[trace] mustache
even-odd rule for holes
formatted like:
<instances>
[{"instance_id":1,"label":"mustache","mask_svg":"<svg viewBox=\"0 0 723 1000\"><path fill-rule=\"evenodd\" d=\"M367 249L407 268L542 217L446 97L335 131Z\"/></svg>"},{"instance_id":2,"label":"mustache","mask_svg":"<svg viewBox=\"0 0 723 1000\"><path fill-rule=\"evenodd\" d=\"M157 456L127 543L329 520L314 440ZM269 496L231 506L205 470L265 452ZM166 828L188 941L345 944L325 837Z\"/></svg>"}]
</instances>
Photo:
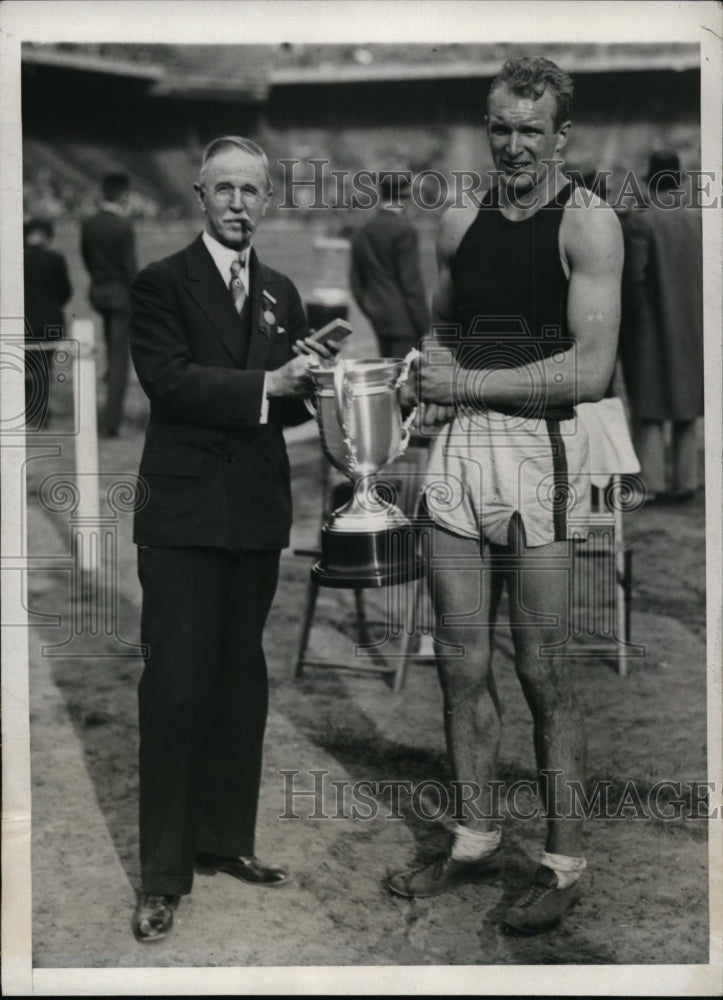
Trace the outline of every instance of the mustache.
<instances>
[{"instance_id":1,"label":"mustache","mask_svg":"<svg viewBox=\"0 0 723 1000\"><path fill-rule=\"evenodd\" d=\"M248 221L234 216L229 218L223 219L224 223L240 223L240 224L244 232L254 233L255 227L250 221Z\"/></svg>"}]
</instances>

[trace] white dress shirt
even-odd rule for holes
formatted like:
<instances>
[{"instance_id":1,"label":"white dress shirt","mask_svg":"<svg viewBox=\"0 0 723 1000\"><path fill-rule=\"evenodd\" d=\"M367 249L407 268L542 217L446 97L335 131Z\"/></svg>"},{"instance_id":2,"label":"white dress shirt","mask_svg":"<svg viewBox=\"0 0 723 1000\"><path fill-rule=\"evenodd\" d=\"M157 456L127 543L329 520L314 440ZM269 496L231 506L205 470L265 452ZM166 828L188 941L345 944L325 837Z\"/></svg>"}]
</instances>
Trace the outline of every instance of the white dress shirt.
<instances>
[{"instance_id":1,"label":"white dress shirt","mask_svg":"<svg viewBox=\"0 0 723 1000\"><path fill-rule=\"evenodd\" d=\"M223 245L204 230L202 239L223 279L224 283L228 288L231 278L231 266L232 262L239 259L239 252ZM244 253L244 262L239 275L244 285L247 297L250 297L250 245ZM260 423L264 424L268 422L268 411L267 382L266 375L264 375L263 390Z\"/></svg>"},{"instance_id":2,"label":"white dress shirt","mask_svg":"<svg viewBox=\"0 0 723 1000\"><path fill-rule=\"evenodd\" d=\"M204 230L202 237L205 245L212 257L225 283L228 288L231 278L231 266L232 262L239 259L239 252L223 245ZM247 296L250 294L250 246L244 253L244 263L239 275L243 281Z\"/></svg>"}]
</instances>

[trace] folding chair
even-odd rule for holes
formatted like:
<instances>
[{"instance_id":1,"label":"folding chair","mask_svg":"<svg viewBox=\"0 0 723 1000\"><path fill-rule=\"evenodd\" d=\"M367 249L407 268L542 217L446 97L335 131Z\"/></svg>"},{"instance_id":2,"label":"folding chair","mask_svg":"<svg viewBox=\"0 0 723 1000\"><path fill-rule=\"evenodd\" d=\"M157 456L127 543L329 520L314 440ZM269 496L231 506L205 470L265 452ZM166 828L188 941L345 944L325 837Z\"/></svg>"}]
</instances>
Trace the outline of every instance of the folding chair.
<instances>
[{"instance_id":1,"label":"folding chair","mask_svg":"<svg viewBox=\"0 0 723 1000\"><path fill-rule=\"evenodd\" d=\"M608 639L613 643L619 676L626 676L629 657L643 657L646 647L632 643L630 630L633 550L625 544L622 499L625 493L623 477L639 473L640 466L632 445L622 402L618 397L608 397L596 403L584 403L577 406L577 414L587 431L590 444L590 465L593 497L592 514L588 525L580 530L575 551L579 559L591 561L604 568L595 575L595 564L590 571L576 573L572 631L575 638L594 635ZM606 655L610 647L596 646L591 649L591 654ZM612 590L613 601L605 603Z\"/></svg>"}]
</instances>

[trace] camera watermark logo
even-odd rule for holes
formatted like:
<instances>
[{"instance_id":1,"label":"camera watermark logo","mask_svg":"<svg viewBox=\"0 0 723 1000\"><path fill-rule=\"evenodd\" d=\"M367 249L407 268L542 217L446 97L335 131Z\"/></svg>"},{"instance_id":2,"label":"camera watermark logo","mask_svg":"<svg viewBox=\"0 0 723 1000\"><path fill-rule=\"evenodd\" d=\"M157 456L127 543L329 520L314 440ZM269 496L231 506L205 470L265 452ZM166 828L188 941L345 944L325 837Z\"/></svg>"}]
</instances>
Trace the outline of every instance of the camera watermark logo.
<instances>
[{"instance_id":1,"label":"camera watermark logo","mask_svg":"<svg viewBox=\"0 0 723 1000\"><path fill-rule=\"evenodd\" d=\"M45 630L47 641L41 645L41 655L52 658L63 657L91 659L136 658L146 654L142 645L121 634L121 603L123 588L120 576L119 539L120 520L148 501L148 487L142 478L126 473L77 474L50 473L38 485L39 509L58 527L62 526L62 552L50 554L23 554L17 557L2 556L2 572L7 575L38 572L52 574L54 579L52 612L27 608L33 626ZM101 493L100 514L88 516L82 493L89 490ZM4 626L15 623L3 621Z\"/></svg>"},{"instance_id":2,"label":"camera watermark logo","mask_svg":"<svg viewBox=\"0 0 723 1000\"><path fill-rule=\"evenodd\" d=\"M502 462L511 462L501 482L488 444L476 453L460 455L439 441L425 473L394 467L371 479L367 488L387 503L400 505L405 497L416 496L416 507L407 511L408 523L389 532L385 563L394 564L404 585L384 588L382 617L373 640L363 638L353 647L356 659L383 657L390 661L415 655L425 636L434 641L434 655L449 658L467 657L480 629L492 634L500 623L492 596L495 576L503 578L517 612L509 628L542 630L537 652L542 659L563 658L584 661L629 658L646 658L648 646L630 640L631 553L620 537L620 511L634 509L634 476L629 483L612 479L604 489L596 486L587 468L572 476L554 464L571 441L544 437L525 459L516 451L501 446ZM535 570L540 579L549 579L544 606L531 605L521 551L508 543L509 525L515 511L520 511L531 540L537 544L533 529L547 532L542 541L564 540L566 544L536 549ZM444 588L450 575L466 583L460 589L465 598L440 618L433 614L438 586ZM464 551L450 554L439 548L434 525L477 542ZM480 558L480 538L491 538L497 545ZM423 658L433 656L428 646Z\"/></svg>"},{"instance_id":3,"label":"camera watermark logo","mask_svg":"<svg viewBox=\"0 0 723 1000\"><path fill-rule=\"evenodd\" d=\"M0 347L0 367L21 376L24 381L24 397L19 399L14 409L5 409L0 420L0 431L4 438L22 437L42 429L47 416L52 387L56 385L70 388L73 393L72 413L77 414L78 410L77 400L78 384L73 375L79 354L79 345L76 340L64 338L64 327L52 326L45 329L43 339L4 338ZM75 427L63 431L64 435L77 434L77 418Z\"/></svg>"},{"instance_id":4,"label":"camera watermark logo","mask_svg":"<svg viewBox=\"0 0 723 1000\"><path fill-rule=\"evenodd\" d=\"M423 343L421 368L427 365L446 372L453 394L451 406L457 419L445 431L447 444L458 443L484 448L487 441L496 436L508 437L518 430L525 433L542 430L548 417L556 417L560 422L559 432L564 436L576 433L573 408L580 395L579 353L576 343L557 325L543 325L539 337L533 337L526 319L521 315L492 316L479 314L470 317L464 328L460 323L433 324L431 331L434 339ZM498 370L513 371L524 392L522 402L506 405L501 403L493 393ZM439 429L421 422L419 432L421 436L436 437Z\"/></svg>"},{"instance_id":5,"label":"camera watermark logo","mask_svg":"<svg viewBox=\"0 0 723 1000\"><path fill-rule=\"evenodd\" d=\"M405 820L409 815L422 822L460 821L471 815L476 819L500 822L508 818L526 822L542 819L570 820L651 821L669 822L719 818L719 808L710 804L717 794L714 782L694 780L661 780L646 786L630 778L623 784L600 780L585 784L579 781L563 781L560 770L542 770L539 781L522 779L509 783L495 779L481 785L471 781L442 782L436 779L427 779L417 782L401 779L334 779L327 769L312 769L305 772L292 768L279 770L284 807L278 818L284 820Z\"/></svg>"}]
</instances>

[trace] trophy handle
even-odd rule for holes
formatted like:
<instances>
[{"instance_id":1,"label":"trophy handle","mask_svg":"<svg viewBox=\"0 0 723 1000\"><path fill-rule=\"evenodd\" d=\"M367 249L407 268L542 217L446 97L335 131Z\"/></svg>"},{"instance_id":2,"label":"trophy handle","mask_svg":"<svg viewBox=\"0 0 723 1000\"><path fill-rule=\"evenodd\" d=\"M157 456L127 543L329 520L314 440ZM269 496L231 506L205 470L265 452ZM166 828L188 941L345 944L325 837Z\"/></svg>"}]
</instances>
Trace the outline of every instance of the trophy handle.
<instances>
[{"instance_id":1,"label":"trophy handle","mask_svg":"<svg viewBox=\"0 0 723 1000\"><path fill-rule=\"evenodd\" d=\"M309 413L318 421L318 412L316 407L312 401L310 397L305 397L303 400L305 406Z\"/></svg>"},{"instance_id":2,"label":"trophy handle","mask_svg":"<svg viewBox=\"0 0 723 1000\"><path fill-rule=\"evenodd\" d=\"M411 436L411 427L417 415L418 407L415 406L407 418L402 425L402 437L400 445L400 449L397 458L404 454L408 446Z\"/></svg>"},{"instance_id":3,"label":"trophy handle","mask_svg":"<svg viewBox=\"0 0 723 1000\"><path fill-rule=\"evenodd\" d=\"M407 448L411 435L411 429L418 412L418 406L415 406L410 413L402 425L402 437L397 457L403 455ZM400 388L403 383L407 380L410 368L413 361L422 357L418 349L412 348L404 358L401 371L395 384L396 389Z\"/></svg>"},{"instance_id":4,"label":"trophy handle","mask_svg":"<svg viewBox=\"0 0 723 1000\"><path fill-rule=\"evenodd\" d=\"M400 373L395 384L395 388L399 388L407 379L412 362L422 357L420 352L417 348L412 348L403 359Z\"/></svg>"},{"instance_id":5,"label":"trophy handle","mask_svg":"<svg viewBox=\"0 0 723 1000\"><path fill-rule=\"evenodd\" d=\"M336 407L336 413L340 428L344 431L344 404L345 386L346 366L343 360L338 360L334 370L334 395Z\"/></svg>"},{"instance_id":6,"label":"trophy handle","mask_svg":"<svg viewBox=\"0 0 723 1000\"><path fill-rule=\"evenodd\" d=\"M351 467L347 473L352 478L358 469L358 459L352 436L349 432L345 418L345 407L348 402L349 394L347 390L346 367L346 362L340 358L336 364L334 371L334 395L337 419L347 453L348 463Z\"/></svg>"}]
</instances>

